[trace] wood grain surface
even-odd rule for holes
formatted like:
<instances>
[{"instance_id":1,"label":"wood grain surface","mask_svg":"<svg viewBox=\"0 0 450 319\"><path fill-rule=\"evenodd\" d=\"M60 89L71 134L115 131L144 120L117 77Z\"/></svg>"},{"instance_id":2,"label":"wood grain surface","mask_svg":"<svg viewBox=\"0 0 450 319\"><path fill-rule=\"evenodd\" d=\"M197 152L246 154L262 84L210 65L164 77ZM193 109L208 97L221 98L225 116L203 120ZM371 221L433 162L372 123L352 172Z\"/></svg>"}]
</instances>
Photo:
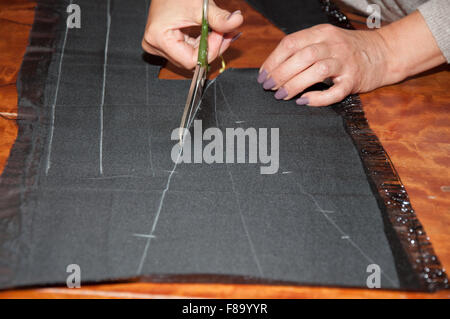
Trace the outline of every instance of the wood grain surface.
<instances>
[{"instance_id":1,"label":"wood grain surface","mask_svg":"<svg viewBox=\"0 0 450 319\"><path fill-rule=\"evenodd\" d=\"M450 145L450 75L448 66L444 66L398 84L383 88L361 96L370 125L380 139L391 158L411 198L411 202L426 230L444 266L450 267ZM450 298L448 290L433 294L361 289L220 284L167 284L134 282L130 283L85 286L80 289L52 288L0 291L0 298L183 298L187 297L222 298ZM0 173L4 167L17 134L17 126L14 120L17 115L17 102L16 79L26 47L34 13L34 2L25 0L1 0L0 5ZM216 1L229 10L241 9L245 17L245 25L241 28L242 36L224 56L229 67L242 68L258 68L283 37L283 33L242 0ZM160 73L160 78L175 79L190 77L191 73L177 69L169 63ZM364 27L359 17L351 15L356 27ZM211 77L217 76L218 65L214 64Z\"/></svg>"}]
</instances>

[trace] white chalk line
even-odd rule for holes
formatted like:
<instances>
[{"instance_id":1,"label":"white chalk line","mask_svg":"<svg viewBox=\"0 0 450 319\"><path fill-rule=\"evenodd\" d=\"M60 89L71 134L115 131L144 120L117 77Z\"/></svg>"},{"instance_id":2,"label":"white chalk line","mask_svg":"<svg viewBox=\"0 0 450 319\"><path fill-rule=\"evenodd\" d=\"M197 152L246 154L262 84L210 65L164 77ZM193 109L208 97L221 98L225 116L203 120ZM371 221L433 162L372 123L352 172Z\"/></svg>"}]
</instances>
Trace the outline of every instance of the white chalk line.
<instances>
[{"instance_id":1,"label":"white chalk line","mask_svg":"<svg viewBox=\"0 0 450 319\"><path fill-rule=\"evenodd\" d=\"M148 141L149 147L149 155L150 167L152 172L152 176L155 177L155 172L153 164L152 155L152 150L151 137L149 137L149 143Z\"/></svg>"},{"instance_id":2,"label":"white chalk line","mask_svg":"<svg viewBox=\"0 0 450 319\"><path fill-rule=\"evenodd\" d=\"M238 210L239 212L242 225L243 225L244 231L248 240L250 248L260 276L264 277L264 274L258 257L251 237L244 217L242 211L239 198L239 195L236 188L233 176L231 172L228 167L228 164L226 164L227 171L230 177L233 193L238 206ZM216 89L216 83L214 86L214 105L216 125L219 129L219 124L217 116ZM221 89L224 100L226 104L228 103L222 90ZM234 115L229 106L227 104L229 111ZM220 87L220 82L219 85Z\"/></svg>"},{"instance_id":3,"label":"white chalk line","mask_svg":"<svg viewBox=\"0 0 450 319\"><path fill-rule=\"evenodd\" d=\"M103 139L104 117L104 108L105 96L106 84L107 62L110 32L111 20L110 4L110 0L107 0L107 31L105 45L104 53L103 76L102 91L102 95L100 109L100 127L99 150L99 171L100 175L103 175Z\"/></svg>"},{"instance_id":4,"label":"white chalk line","mask_svg":"<svg viewBox=\"0 0 450 319\"><path fill-rule=\"evenodd\" d=\"M377 264L352 240L350 236L341 229L328 215L329 211L322 209L322 208L314 196L306 191L303 186L303 185L296 181L296 183L300 189L300 192L307 196L311 198L315 205L318 211L325 217L328 222L334 226L336 230L340 233L341 239L346 240L367 260L371 264ZM382 269L381 272L391 284L395 286L396 284ZM335 212L331 211L333 213Z\"/></svg>"},{"instance_id":5,"label":"white chalk line","mask_svg":"<svg viewBox=\"0 0 450 319\"><path fill-rule=\"evenodd\" d=\"M134 233L133 236L144 238L156 238L156 236L152 235L144 234Z\"/></svg>"},{"instance_id":6,"label":"white chalk line","mask_svg":"<svg viewBox=\"0 0 450 319\"><path fill-rule=\"evenodd\" d=\"M166 186L162 193L154 221L150 232L148 235L149 236L146 242L146 243L138 268L137 273L139 276L142 272L143 267L148 251L150 245L151 239L155 237L153 234L156 228L163 205L166 194L169 189L171 180L174 173L177 167L178 163L179 160L182 153L180 152L176 162L170 174L169 173L168 182L167 180Z\"/></svg>"},{"instance_id":7,"label":"white chalk line","mask_svg":"<svg viewBox=\"0 0 450 319\"><path fill-rule=\"evenodd\" d=\"M306 195L310 197L313 201L316 207L322 214L338 231L341 235L341 239L346 240L355 248L356 248L363 257L372 264L376 264L349 236L326 214L335 212L331 211L323 210L319 203L317 201L314 196L306 192L303 187L300 183L296 182L299 187L301 192ZM236 116L229 105L226 96L219 82L219 86L223 97L227 107L230 113L236 118ZM382 270L381 272L388 280L391 284L395 285L394 281ZM217 110L216 113L216 123L217 121ZM292 171L287 171L290 173ZM251 243L250 236L249 238ZM231 171L230 174L231 176ZM233 184L233 179L232 182Z\"/></svg>"},{"instance_id":8,"label":"white chalk line","mask_svg":"<svg viewBox=\"0 0 450 319\"><path fill-rule=\"evenodd\" d=\"M225 104L227 107L227 108L233 117L234 117L237 124L245 123L245 121L239 120L235 113L233 112L228 102L228 100L224 93L223 89L220 83L219 82L219 87L225 102ZM241 122L242 123L237 123L237 122Z\"/></svg>"},{"instance_id":9,"label":"white chalk line","mask_svg":"<svg viewBox=\"0 0 450 319\"><path fill-rule=\"evenodd\" d=\"M55 91L54 99L51 107L50 126L49 140L47 148L47 156L46 161L45 174L48 175L49 170L51 166L51 157L53 137L54 133L55 113L56 106L59 90L61 75L63 61L65 49L67 41L68 31L68 26L66 23L66 28L65 32L64 37L61 53L58 69L58 73ZM70 0L70 5L71 5L73 0Z\"/></svg>"},{"instance_id":10,"label":"white chalk line","mask_svg":"<svg viewBox=\"0 0 450 319\"><path fill-rule=\"evenodd\" d=\"M142 271L148 252L149 246L150 248L151 239L155 238L154 234L162 209L166 195L167 191L169 190L171 181L174 174L178 165L179 160L182 154L181 148L177 158L177 159L172 170L170 171L166 185L162 193L156 214L155 219L154 219L150 233L147 235L149 236L146 242L143 253L141 257L137 272L138 275L141 275ZM205 88L204 92L205 94L210 85L216 81L214 80ZM203 95L199 103L201 103L203 99ZM195 113L194 116L195 118Z\"/></svg>"}]
</instances>

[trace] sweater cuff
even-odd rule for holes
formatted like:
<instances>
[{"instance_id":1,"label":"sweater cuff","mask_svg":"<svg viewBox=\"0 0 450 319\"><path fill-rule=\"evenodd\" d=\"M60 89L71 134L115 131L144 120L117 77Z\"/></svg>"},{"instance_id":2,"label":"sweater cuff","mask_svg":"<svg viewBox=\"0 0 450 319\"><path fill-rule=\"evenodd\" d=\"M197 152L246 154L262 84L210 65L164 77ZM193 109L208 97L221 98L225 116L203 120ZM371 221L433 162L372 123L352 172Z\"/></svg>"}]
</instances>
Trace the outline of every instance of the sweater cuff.
<instances>
[{"instance_id":1,"label":"sweater cuff","mask_svg":"<svg viewBox=\"0 0 450 319\"><path fill-rule=\"evenodd\" d=\"M421 5L418 9L424 18L438 45L443 54L447 60L447 63L450 63L450 19L449 21L450 13L450 0L431 0Z\"/></svg>"}]
</instances>

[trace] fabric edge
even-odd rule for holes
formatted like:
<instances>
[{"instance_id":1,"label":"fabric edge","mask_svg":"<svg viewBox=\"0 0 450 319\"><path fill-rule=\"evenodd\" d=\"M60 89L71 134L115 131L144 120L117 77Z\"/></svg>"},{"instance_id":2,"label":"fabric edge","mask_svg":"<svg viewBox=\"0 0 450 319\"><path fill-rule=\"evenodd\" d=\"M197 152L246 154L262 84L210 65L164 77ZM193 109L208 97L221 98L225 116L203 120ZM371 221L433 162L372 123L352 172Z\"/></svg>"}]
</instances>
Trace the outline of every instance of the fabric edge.
<instances>
[{"instance_id":1,"label":"fabric edge","mask_svg":"<svg viewBox=\"0 0 450 319\"><path fill-rule=\"evenodd\" d=\"M381 199L389 224L406 254L409 261L418 277L419 285L414 284L416 279L408 279L406 289L434 291L448 287L448 280L425 232L409 202L408 196L391 162L378 139L369 127L358 96L351 96L342 103L335 106L335 110L343 116L346 128L357 146L361 159L368 170L368 179L378 192L377 197ZM0 194L0 208L5 208L6 214L0 215L0 256L8 256L12 246L7 247L6 243L10 244L17 241L21 229L20 225L21 221L20 206L28 188L36 182L31 173L36 174L36 168L32 164L32 159L36 158L35 148L31 148L33 141L26 137L29 132L35 140L39 138L33 131L32 123L38 119L38 124L43 111L43 94L47 79L38 82L42 89L38 94L22 86L22 77L25 71L37 68L36 54L42 54L42 59L37 62L44 64L43 70L48 71L53 55L52 49L56 38L39 49L26 52L18 80L19 102L19 133L0 181L0 188L13 185L16 190ZM347 18L328 0L319 0L332 23L347 28L352 28ZM56 28L59 20L50 19L38 22L38 11L47 12L50 16L56 12L40 2L50 3L53 1L38 1L35 19L30 36L30 44L40 39L32 37L39 23L44 23L47 27ZM179 276L160 276L165 282L181 280ZM255 279L247 280L243 279L243 283L255 283ZM257 283L274 283L261 280L257 280ZM4 273L4 265L0 265L0 272ZM200 278L193 282L208 282ZM24 171L28 172L24 177L19 174ZM216 276L208 276L205 280L210 280ZM9 283L0 280L1 285ZM6 272L14 267L8 266ZM158 281L155 276L151 281ZM36 100L38 104L29 103ZM376 159L371 158L376 154Z\"/></svg>"},{"instance_id":2,"label":"fabric edge","mask_svg":"<svg viewBox=\"0 0 450 319\"><path fill-rule=\"evenodd\" d=\"M385 232L393 251L398 273L402 288L414 290L425 290L431 292L449 288L447 276L420 221L417 217L412 207L407 193L393 164L378 138L371 129L365 115L359 96L355 95L349 97L342 102L334 106L335 111L343 117L344 125L357 148L370 185L379 205L385 226ZM331 0L320 0L323 9L328 15L331 23L346 29L354 29L348 19ZM415 275L410 274L405 268L410 268Z\"/></svg>"},{"instance_id":3,"label":"fabric edge","mask_svg":"<svg viewBox=\"0 0 450 319\"><path fill-rule=\"evenodd\" d=\"M26 227L23 214L24 208L31 203L25 199L31 192L37 181L40 158L39 151L43 145L42 132L45 126L43 122L45 89L47 82L47 76L54 54L54 45L57 40L57 28L60 17L54 6L55 0L38 0L34 11L34 20L29 35L27 47L21 65L17 80L18 101L17 102L18 114L17 118L18 134L10 153L8 160L0 177L0 221L0 286L15 284L22 265L28 261L20 259L19 252L25 255L28 250L23 244L21 239L22 231Z\"/></svg>"}]
</instances>

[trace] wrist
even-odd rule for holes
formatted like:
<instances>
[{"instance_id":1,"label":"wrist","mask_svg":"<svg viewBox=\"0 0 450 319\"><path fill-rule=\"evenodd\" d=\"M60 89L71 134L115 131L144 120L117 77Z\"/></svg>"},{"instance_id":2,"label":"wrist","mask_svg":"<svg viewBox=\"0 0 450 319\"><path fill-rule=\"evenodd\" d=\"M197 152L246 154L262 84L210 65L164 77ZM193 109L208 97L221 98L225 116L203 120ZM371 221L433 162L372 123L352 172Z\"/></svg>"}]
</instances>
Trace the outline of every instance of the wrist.
<instances>
[{"instance_id":1,"label":"wrist","mask_svg":"<svg viewBox=\"0 0 450 319\"><path fill-rule=\"evenodd\" d=\"M396 83L446 62L446 59L438 46L434 37L421 14L417 10L412 14L376 31L384 43L383 45L386 52L386 70L387 74L385 85Z\"/></svg>"},{"instance_id":2,"label":"wrist","mask_svg":"<svg viewBox=\"0 0 450 319\"><path fill-rule=\"evenodd\" d=\"M384 66L383 71L384 73L382 86L389 85L400 82L409 76L407 64L404 58L402 58L402 53L399 49L396 44L396 36L394 31L390 30L388 26L377 30L373 31L375 35L378 39L378 45L383 55L383 60Z\"/></svg>"}]
</instances>

